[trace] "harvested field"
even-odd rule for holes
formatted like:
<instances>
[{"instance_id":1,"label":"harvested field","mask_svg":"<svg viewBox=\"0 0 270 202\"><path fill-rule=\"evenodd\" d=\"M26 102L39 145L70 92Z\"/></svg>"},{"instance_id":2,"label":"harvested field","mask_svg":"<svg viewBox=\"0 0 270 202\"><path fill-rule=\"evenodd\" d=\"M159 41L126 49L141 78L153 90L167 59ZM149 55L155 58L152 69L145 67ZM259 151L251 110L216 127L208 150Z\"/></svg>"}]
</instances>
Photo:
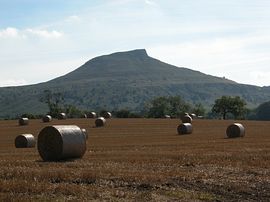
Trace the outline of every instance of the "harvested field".
<instances>
[{"instance_id":1,"label":"harvested field","mask_svg":"<svg viewBox=\"0 0 270 202\"><path fill-rule=\"evenodd\" d=\"M246 134L244 138L230 139L226 137L226 128L234 121L214 120L193 120L193 131L192 135L182 136L177 134L177 127L181 120L171 119L112 119L108 120L105 127L96 128L93 119L69 119L67 120L54 120L49 123L43 123L39 120L31 120L29 126L19 127L17 121L0 121L0 201L122 201L270 201L270 122L240 121L246 129ZM82 159L58 162L43 162L36 148L16 149L14 145L14 140L17 135L25 133L32 133L36 138L42 128L49 125L59 125L72 124L86 129L89 135L87 142L87 150Z\"/></svg>"}]
</instances>

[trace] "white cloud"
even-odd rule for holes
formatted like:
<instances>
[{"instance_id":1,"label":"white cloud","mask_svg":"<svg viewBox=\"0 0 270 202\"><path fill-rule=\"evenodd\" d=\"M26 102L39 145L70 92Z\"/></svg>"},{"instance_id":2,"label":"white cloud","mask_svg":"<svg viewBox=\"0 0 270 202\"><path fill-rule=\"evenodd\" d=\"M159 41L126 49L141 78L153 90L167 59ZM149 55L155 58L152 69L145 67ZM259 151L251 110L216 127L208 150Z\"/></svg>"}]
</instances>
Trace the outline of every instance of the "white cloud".
<instances>
[{"instance_id":1,"label":"white cloud","mask_svg":"<svg viewBox=\"0 0 270 202\"><path fill-rule=\"evenodd\" d=\"M156 6L157 4L157 3L151 0L145 0L145 3L152 6Z\"/></svg>"},{"instance_id":2,"label":"white cloud","mask_svg":"<svg viewBox=\"0 0 270 202\"><path fill-rule=\"evenodd\" d=\"M8 27L8 28L1 30L0 31L0 36L1 38L5 38L12 37L12 38L17 37L19 36L19 32L18 29L12 27Z\"/></svg>"},{"instance_id":3,"label":"white cloud","mask_svg":"<svg viewBox=\"0 0 270 202\"><path fill-rule=\"evenodd\" d=\"M270 48L261 45L270 44L270 37L267 35L250 35L252 36L227 37L212 39L193 40L180 43L167 45L167 44L155 46L149 48L149 55L180 67L185 67L201 71L204 73L222 77L225 76L225 77L241 83L247 83L257 85L270 85L270 74L263 71L269 72L270 56ZM255 69L259 71L254 71Z\"/></svg>"},{"instance_id":4,"label":"white cloud","mask_svg":"<svg viewBox=\"0 0 270 202\"><path fill-rule=\"evenodd\" d=\"M258 81L258 85L262 86L266 85L270 85L269 79L270 77L270 71L251 71L249 74L249 76L250 78Z\"/></svg>"},{"instance_id":5,"label":"white cloud","mask_svg":"<svg viewBox=\"0 0 270 202\"><path fill-rule=\"evenodd\" d=\"M63 33L60 32L55 30L51 31L46 30L32 29L27 29L26 32L33 35L44 38L58 38L64 35L63 34Z\"/></svg>"},{"instance_id":6,"label":"white cloud","mask_svg":"<svg viewBox=\"0 0 270 202\"><path fill-rule=\"evenodd\" d=\"M12 27L7 27L6 29L0 30L0 40L1 38L3 39L12 38L10 39L19 38L29 38L29 36L34 36L32 35L42 38L59 38L63 36L64 34L61 32L54 30L50 31L45 29L31 29L33 28L26 29L22 29L22 30Z\"/></svg>"},{"instance_id":7,"label":"white cloud","mask_svg":"<svg viewBox=\"0 0 270 202\"><path fill-rule=\"evenodd\" d=\"M69 58L59 59L59 57L54 57L51 55L45 58L36 58L34 52L32 57L25 58L24 60L19 61L20 64L18 65L18 61L9 61L2 63L0 57L0 64L3 64L5 67L2 74L0 74L0 87L9 86L15 86L33 84L47 81L66 74L74 70L85 63L88 60L94 56L88 55L81 55L81 57L77 57L72 54ZM11 79L11 74L13 76Z\"/></svg>"}]
</instances>

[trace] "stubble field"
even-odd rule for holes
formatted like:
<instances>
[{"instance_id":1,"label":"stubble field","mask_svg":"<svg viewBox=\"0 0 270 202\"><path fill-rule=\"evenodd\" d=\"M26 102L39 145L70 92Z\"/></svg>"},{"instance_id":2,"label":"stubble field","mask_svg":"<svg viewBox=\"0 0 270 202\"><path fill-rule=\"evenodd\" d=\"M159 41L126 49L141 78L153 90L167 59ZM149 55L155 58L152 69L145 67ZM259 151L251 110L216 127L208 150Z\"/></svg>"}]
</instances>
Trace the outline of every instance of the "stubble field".
<instances>
[{"instance_id":1,"label":"stubble field","mask_svg":"<svg viewBox=\"0 0 270 202\"><path fill-rule=\"evenodd\" d=\"M112 119L107 121L106 127L94 128L94 119L70 119L66 120L54 120L50 123L43 123L39 120L30 120L29 126L18 126L17 121L0 121L0 201L148 201L270 201L270 122L240 121L246 127L246 136L243 138L227 139L225 133L227 126L234 121L214 120L194 120L193 124L194 130L192 135L177 135L176 129L180 122L176 119ZM25 133L31 133L36 137L41 129L48 125L64 125L74 124L88 131L87 150L82 159L58 162L43 162L40 157L36 148L16 149L14 145L14 140L17 135Z\"/></svg>"}]
</instances>

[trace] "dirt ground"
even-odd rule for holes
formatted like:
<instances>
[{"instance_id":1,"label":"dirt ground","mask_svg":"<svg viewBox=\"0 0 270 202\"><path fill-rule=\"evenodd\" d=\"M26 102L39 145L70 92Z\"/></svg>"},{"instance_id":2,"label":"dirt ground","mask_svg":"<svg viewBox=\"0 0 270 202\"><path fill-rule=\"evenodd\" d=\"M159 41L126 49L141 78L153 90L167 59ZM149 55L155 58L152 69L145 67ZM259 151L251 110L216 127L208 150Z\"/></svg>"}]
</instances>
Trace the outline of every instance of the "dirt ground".
<instances>
[{"instance_id":1,"label":"dirt ground","mask_svg":"<svg viewBox=\"0 0 270 202\"><path fill-rule=\"evenodd\" d=\"M227 126L234 121L214 120L193 120L193 133L189 135L178 135L176 129L180 122L176 119L109 119L105 127L95 128L93 119L69 119L67 120L54 120L50 123L43 123L39 120L31 120L28 126L19 126L17 121L0 121L0 201L270 201L270 122L240 121L246 129L246 136L242 138L227 139L225 133ZM43 162L40 157L36 148L16 149L13 141L18 134L31 133L37 138L39 131L47 125L64 125L74 124L86 129L89 135L87 142L87 150L82 159L57 162Z\"/></svg>"}]
</instances>

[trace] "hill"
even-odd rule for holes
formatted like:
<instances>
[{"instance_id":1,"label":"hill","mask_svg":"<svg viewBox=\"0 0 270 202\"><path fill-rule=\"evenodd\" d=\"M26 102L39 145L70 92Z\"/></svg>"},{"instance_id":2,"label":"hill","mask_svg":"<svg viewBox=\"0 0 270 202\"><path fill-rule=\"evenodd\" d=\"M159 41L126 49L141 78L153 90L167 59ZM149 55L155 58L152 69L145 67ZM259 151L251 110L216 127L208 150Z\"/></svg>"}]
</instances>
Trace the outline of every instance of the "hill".
<instances>
[{"instance_id":1,"label":"hill","mask_svg":"<svg viewBox=\"0 0 270 202\"><path fill-rule=\"evenodd\" d=\"M186 68L173 66L148 56L144 49L115 53L94 58L90 60L77 69L65 75L43 83L33 85L16 87L6 87L0 88L0 118L7 117L12 117L24 113L28 113L39 114L48 111L46 104L39 101L45 90L49 90L62 93L66 103L74 105L82 109L91 110L97 110L105 108L110 110L128 108L135 111L141 110L147 101L158 96L179 95L187 101L194 103L202 103L209 106L213 103L215 99L223 95L240 96L247 101L250 106L256 106L266 101L270 100L270 87L260 87L249 85L240 84L233 81L222 78L216 77Z\"/></svg>"}]
</instances>

